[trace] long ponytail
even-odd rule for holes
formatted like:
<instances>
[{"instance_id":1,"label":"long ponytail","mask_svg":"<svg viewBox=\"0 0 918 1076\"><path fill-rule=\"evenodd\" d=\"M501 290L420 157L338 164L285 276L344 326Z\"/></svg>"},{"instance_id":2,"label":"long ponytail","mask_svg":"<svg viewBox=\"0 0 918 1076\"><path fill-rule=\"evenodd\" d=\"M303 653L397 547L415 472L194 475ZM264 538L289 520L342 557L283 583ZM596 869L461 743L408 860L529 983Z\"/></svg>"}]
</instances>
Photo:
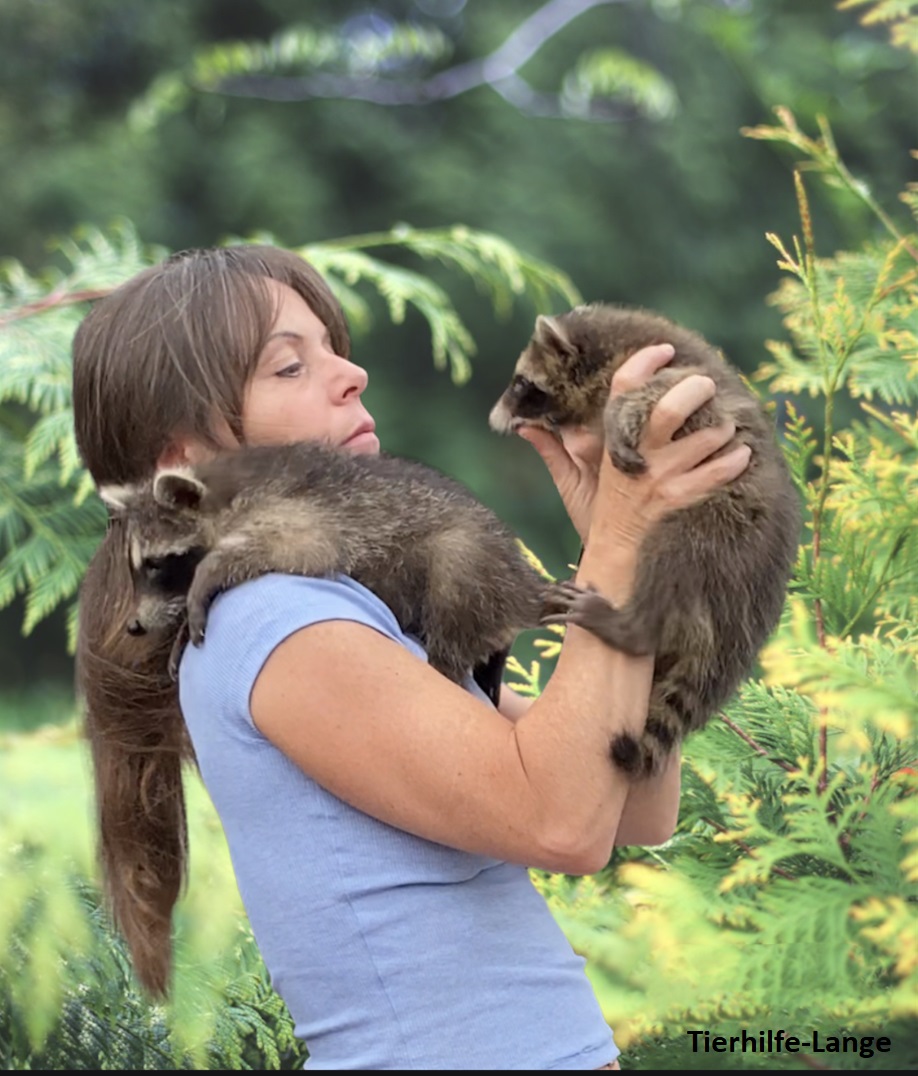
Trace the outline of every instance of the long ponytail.
<instances>
[{"instance_id":1,"label":"long ponytail","mask_svg":"<svg viewBox=\"0 0 918 1076\"><path fill-rule=\"evenodd\" d=\"M127 943L139 982L154 999L168 994L171 965L172 912L186 879L187 831L182 765L194 755L179 708L177 687L167 672L172 636L132 636L125 630L132 602L132 583L121 525L114 520L88 567L81 589L76 662L77 692L85 707L85 729L92 753L99 839L98 848L107 906Z\"/></svg>"}]
</instances>

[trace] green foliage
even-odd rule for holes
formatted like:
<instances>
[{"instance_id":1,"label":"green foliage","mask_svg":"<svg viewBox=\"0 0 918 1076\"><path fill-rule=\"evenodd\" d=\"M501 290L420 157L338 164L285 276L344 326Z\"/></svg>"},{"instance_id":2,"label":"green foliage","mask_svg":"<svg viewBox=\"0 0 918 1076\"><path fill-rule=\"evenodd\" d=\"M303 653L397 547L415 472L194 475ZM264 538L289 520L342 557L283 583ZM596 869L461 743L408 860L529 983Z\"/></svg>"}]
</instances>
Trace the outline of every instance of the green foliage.
<instances>
[{"instance_id":1,"label":"green foliage","mask_svg":"<svg viewBox=\"0 0 918 1076\"><path fill-rule=\"evenodd\" d=\"M4 895L0 914L0 1067L115 1069L154 1068L300 1068L306 1054L293 1035L290 1016L270 985L241 907L223 834L196 773L185 775L192 857L189 891L176 912L176 966L172 995L167 1005L150 1004L135 982L123 941L113 932L99 905L93 853L93 816L87 758L77 722L27 734L0 737L0 835L0 871Z\"/></svg>"},{"instance_id":2,"label":"green foliage","mask_svg":"<svg viewBox=\"0 0 918 1076\"><path fill-rule=\"evenodd\" d=\"M386 302L391 320L397 324L403 322L407 303L415 306L431 326L434 365L439 371L449 367L454 382L461 385L471 374L470 358L475 352L475 343L453 307L446 292L432 280L416 272L386 264L366 254L365 250L382 246L397 247L464 273L491 301L497 315L507 317L516 298L527 294L538 310L548 310L554 294L573 306L582 299L566 273L537 259L524 255L500 236L474 231L460 224L446 229L417 230L406 224L395 225L390 231L307 245L298 250L328 278L354 327L363 332L369 327L369 309L352 286L361 281L371 282Z\"/></svg>"},{"instance_id":3,"label":"green foliage","mask_svg":"<svg viewBox=\"0 0 918 1076\"><path fill-rule=\"evenodd\" d=\"M703 1027L728 1036L749 1028L785 1027L796 1033L893 1035L893 1051L882 1064L914 1066L918 1025L918 621L918 430L914 370L918 322L914 235L902 235L827 259L818 258L806 194L796 176L803 237L789 245L770 235L788 275L774 295L788 335L755 375L773 391L806 392L821 403L824 443L819 446L806 415L789 405L785 427L787 456L808 511L808 528L785 617L761 655L763 676L750 680L716 721L686 743L680 827L671 842L647 854L618 856L601 878L576 882L543 877L540 881L573 945L588 957L591 976L622 1048L653 1046L670 1067L697 1066L684 1031ZM861 415L847 431L835 428L834 403L843 391L861 402ZM787 140L840 173L821 145L798 136L792 116L785 113ZM854 1054L831 1058L844 1067L877 1063ZM731 1054L732 1065L762 1065L761 1056ZM772 1054L770 1065L795 1062Z\"/></svg>"}]
</instances>

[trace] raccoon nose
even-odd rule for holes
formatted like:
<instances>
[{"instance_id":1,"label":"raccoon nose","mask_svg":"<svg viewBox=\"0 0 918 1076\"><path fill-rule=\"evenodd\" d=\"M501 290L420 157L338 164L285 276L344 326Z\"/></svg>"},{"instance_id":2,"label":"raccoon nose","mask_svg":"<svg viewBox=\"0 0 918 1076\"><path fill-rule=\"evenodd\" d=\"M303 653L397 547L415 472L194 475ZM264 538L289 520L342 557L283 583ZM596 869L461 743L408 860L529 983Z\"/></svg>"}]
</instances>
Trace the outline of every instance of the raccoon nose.
<instances>
[{"instance_id":1,"label":"raccoon nose","mask_svg":"<svg viewBox=\"0 0 918 1076\"><path fill-rule=\"evenodd\" d=\"M136 619L127 625L127 632L133 636L138 636L146 634L146 630L139 620Z\"/></svg>"}]
</instances>

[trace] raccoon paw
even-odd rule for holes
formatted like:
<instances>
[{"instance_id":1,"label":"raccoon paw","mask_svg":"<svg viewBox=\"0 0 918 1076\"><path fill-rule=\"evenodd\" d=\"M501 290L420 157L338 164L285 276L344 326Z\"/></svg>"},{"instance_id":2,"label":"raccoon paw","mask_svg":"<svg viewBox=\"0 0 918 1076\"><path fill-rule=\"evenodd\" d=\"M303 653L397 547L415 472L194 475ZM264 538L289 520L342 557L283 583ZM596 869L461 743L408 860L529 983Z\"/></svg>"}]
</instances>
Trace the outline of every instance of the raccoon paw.
<instances>
[{"instance_id":1,"label":"raccoon paw","mask_svg":"<svg viewBox=\"0 0 918 1076\"><path fill-rule=\"evenodd\" d=\"M561 622L558 618L562 617L574 608L579 598L586 592L586 588L581 587L572 580L568 580L554 583L546 587L543 594L539 617L539 624Z\"/></svg>"},{"instance_id":2,"label":"raccoon paw","mask_svg":"<svg viewBox=\"0 0 918 1076\"><path fill-rule=\"evenodd\" d=\"M644 473L648 467L643 456L635 450L623 445L610 444L608 448L611 461L619 472L631 475L636 475Z\"/></svg>"},{"instance_id":3,"label":"raccoon paw","mask_svg":"<svg viewBox=\"0 0 918 1076\"><path fill-rule=\"evenodd\" d=\"M623 473L634 475L642 473L646 470L646 463L638 448L653 400L648 399L645 392L635 391L612 399L606 407L603 417L605 443L613 465Z\"/></svg>"},{"instance_id":4,"label":"raccoon paw","mask_svg":"<svg viewBox=\"0 0 918 1076\"><path fill-rule=\"evenodd\" d=\"M192 644L197 647L203 645L205 633L206 617L206 609L202 606L194 605L190 605L188 612L188 635Z\"/></svg>"},{"instance_id":5,"label":"raccoon paw","mask_svg":"<svg viewBox=\"0 0 918 1076\"><path fill-rule=\"evenodd\" d=\"M574 624L600 634L611 617L616 617L616 611L609 601L592 586L583 587L570 580L554 584L548 588L543 600L539 624L564 623Z\"/></svg>"},{"instance_id":6,"label":"raccoon paw","mask_svg":"<svg viewBox=\"0 0 918 1076\"><path fill-rule=\"evenodd\" d=\"M629 733L619 733L613 737L610 746L610 756L613 763L630 778L643 778L659 773L684 736L685 723L668 699L661 704L659 686L655 685L651 697L648 717L642 735L637 737Z\"/></svg>"}]
</instances>

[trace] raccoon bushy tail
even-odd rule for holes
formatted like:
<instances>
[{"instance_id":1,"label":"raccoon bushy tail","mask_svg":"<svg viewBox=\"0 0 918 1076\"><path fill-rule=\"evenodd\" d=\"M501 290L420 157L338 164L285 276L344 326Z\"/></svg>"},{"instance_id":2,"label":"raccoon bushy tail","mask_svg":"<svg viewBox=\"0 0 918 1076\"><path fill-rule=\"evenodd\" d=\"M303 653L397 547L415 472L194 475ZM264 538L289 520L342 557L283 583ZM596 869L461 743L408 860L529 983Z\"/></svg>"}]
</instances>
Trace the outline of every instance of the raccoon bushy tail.
<instances>
[{"instance_id":1,"label":"raccoon bushy tail","mask_svg":"<svg viewBox=\"0 0 918 1076\"><path fill-rule=\"evenodd\" d=\"M643 733L639 738L629 733L620 733L611 738L610 757L613 763L630 778L645 778L659 773L675 748L680 744L688 730L700 727L706 717L704 704L690 685L680 685L679 690L655 684L651 691L648 714Z\"/></svg>"}]
</instances>

